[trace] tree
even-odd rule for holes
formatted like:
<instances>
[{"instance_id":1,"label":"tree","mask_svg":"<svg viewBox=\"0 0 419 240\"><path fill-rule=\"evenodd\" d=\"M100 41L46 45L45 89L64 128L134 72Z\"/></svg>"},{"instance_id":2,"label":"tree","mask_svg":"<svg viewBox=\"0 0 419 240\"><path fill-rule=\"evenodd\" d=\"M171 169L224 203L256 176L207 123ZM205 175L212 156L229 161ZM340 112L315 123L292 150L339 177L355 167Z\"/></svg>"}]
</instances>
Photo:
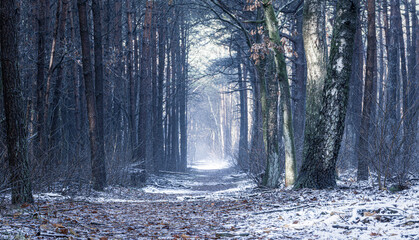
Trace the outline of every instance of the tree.
<instances>
[{"instance_id":1,"label":"tree","mask_svg":"<svg viewBox=\"0 0 419 240\"><path fill-rule=\"evenodd\" d=\"M307 65L306 96L306 108L304 134L304 146L302 164L305 164L305 162L308 157L307 149L313 140L312 139L316 133L316 122L318 118L318 114L321 107L321 97L327 70L327 53L326 30L325 18L326 4L326 0L304 0L303 13L303 25L302 29L305 53Z\"/></svg>"},{"instance_id":2,"label":"tree","mask_svg":"<svg viewBox=\"0 0 419 240\"><path fill-rule=\"evenodd\" d=\"M95 95L97 118L97 141L98 147L97 152L98 166L99 182L95 188L101 191L106 184L106 170L105 161L104 138L104 98L103 94L104 85L103 58L102 31L102 23L100 1L98 0L93 0L92 3L93 20L94 36L94 54L95 62L94 60L95 80Z\"/></svg>"},{"instance_id":3,"label":"tree","mask_svg":"<svg viewBox=\"0 0 419 240\"><path fill-rule=\"evenodd\" d=\"M239 163L243 169L248 169L249 165L248 158L248 115L247 96L247 92L246 79L243 78L242 63L241 64L242 59L241 52L242 51L237 45L237 59L238 81L239 88L240 104L240 128L239 133L240 131L239 142Z\"/></svg>"},{"instance_id":4,"label":"tree","mask_svg":"<svg viewBox=\"0 0 419 240\"><path fill-rule=\"evenodd\" d=\"M0 36L1 34L0 43L1 48L0 50L3 93L6 121L8 160L10 175L11 173L10 181L12 192L12 203L15 204L27 202L32 203L33 201L30 170L27 148L27 140L24 113L23 99L22 96L23 91L20 78L18 64L18 36L19 14L19 8L15 0L5 0L0 2Z\"/></svg>"},{"instance_id":5,"label":"tree","mask_svg":"<svg viewBox=\"0 0 419 240\"><path fill-rule=\"evenodd\" d=\"M143 27L142 54L141 59L140 82L140 98L139 125L138 129L139 137L139 154L140 160L145 168L150 172L153 168L152 158L153 154L152 143L153 136L152 125L152 85L151 62L151 33L152 29L153 9L154 5L153 1L146 1L146 9Z\"/></svg>"},{"instance_id":6,"label":"tree","mask_svg":"<svg viewBox=\"0 0 419 240\"><path fill-rule=\"evenodd\" d=\"M368 151L368 140L370 125L370 117L372 114L372 106L376 101L376 92L373 91L373 84L377 78L377 55L375 17L375 0L368 0L367 3L368 20L367 47L366 74L365 81L364 94L362 114L361 125L359 137L359 147L357 161L358 159L358 165L357 180L364 180L368 179L368 160L367 160L369 156Z\"/></svg>"},{"instance_id":7,"label":"tree","mask_svg":"<svg viewBox=\"0 0 419 240\"><path fill-rule=\"evenodd\" d=\"M45 46L45 39L47 30L46 15L46 0L40 0L38 8L38 32L37 36L38 40L37 49L38 53L37 60L37 102L36 106L37 112L36 121L37 125L37 141L36 158L39 162L42 158L45 150L46 142L45 134L44 113L44 109L45 101L44 97L45 65L45 53L46 55Z\"/></svg>"},{"instance_id":8,"label":"tree","mask_svg":"<svg viewBox=\"0 0 419 240\"><path fill-rule=\"evenodd\" d=\"M289 186L294 184L296 177L296 167L293 124L291 106L291 99L287 73L283 47L279 36L277 19L271 1L265 0L263 5L265 16L265 22L268 30L269 38L273 45L274 51L275 73L275 78L267 79L266 84L262 83L262 95L265 95L266 100L262 100L262 108L267 122L266 127L267 140L265 144L267 148L267 167L265 171L263 184L270 187L277 187L280 172L279 167L279 154L277 132L277 116L278 82L280 87L281 101L280 101L283 118L283 134L285 149L285 185Z\"/></svg>"},{"instance_id":9,"label":"tree","mask_svg":"<svg viewBox=\"0 0 419 240\"><path fill-rule=\"evenodd\" d=\"M356 22L358 10L354 1L350 0L340 0L337 2L336 17L334 24L330 54L325 85L322 94L321 110L318 114L318 119L316 122L316 133L307 147L306 157L299 176L294 186L296 189L305 187L322 189L336 186L335 169L341 141L343 133L348 94L349 82L351 74L351 69L354 38L356 30ZM306 48L306 52L311 50Z\"/></svg>"},{"instance_id":10,"label":"tree","mask_svg":"<svg viewBox=\"0 0 419 240\"><path fill-rule=\"evenodd\" d=\"M106 184L105 167L105 161L98 152L99 151L98 132L97 115L95 93L93 76L92 71L92 62L90 52L90 44L87 17L87 5L85 0L78 0L79 23L80 27L80 33L82 48L83 75L85 84L85 93L86 97L89 127L90 146L91 154L91 163L93 182L93 188L100 191L103 190Z\"/></svg>"}]
</instances>

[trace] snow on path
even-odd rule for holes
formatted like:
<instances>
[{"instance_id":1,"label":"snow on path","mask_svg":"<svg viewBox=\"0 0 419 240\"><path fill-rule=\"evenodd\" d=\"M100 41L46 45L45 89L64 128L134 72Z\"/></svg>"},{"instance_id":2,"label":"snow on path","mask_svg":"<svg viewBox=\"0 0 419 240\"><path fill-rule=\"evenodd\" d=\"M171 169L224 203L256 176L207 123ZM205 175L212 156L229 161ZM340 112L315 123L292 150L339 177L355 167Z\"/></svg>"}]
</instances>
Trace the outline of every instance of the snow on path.
<instances>
[{"instance_id":1,"label":"snow on path","mask_svg":"<svg viewBox=\"0 0 419 240\"><path fill-rule=\"evenodd\" d=\"M333 190L321 190L259 189L242 173L238 173L230 168L212 169L192 168L186 174L168 173L150 178L147 187L141 189L110 187L103 193L94 192L89 196L65 197L55 193L36 195L37 202L34 206L7 207L0 211L0 239L12 238L18 235L33 238L47 239L59 237L71 237L75 239L85 239L89 237L107 239L165 239L188 238L206 239L211 238L258 239L419 239L419 182L412 182L410 189L395 193L382 191L348 180L339 182L341 187Z\"/></svg>"}]
</instances>

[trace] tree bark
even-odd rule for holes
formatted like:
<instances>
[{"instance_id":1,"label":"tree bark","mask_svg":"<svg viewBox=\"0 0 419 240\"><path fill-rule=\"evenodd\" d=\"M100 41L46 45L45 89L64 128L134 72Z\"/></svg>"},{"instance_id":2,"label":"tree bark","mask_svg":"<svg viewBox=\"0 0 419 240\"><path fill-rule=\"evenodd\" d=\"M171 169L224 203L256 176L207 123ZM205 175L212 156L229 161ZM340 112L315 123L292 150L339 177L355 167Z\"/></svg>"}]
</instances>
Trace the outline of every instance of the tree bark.
<instances>
[{"instance_id":1,"label":"tree bark","mask_svg":"<svg viewBox=\"0 0 419 240\"><path fill-rule=\"evenodd\" d=\"M0 51L3 95L6 120L6 125L9 172L10 174L10 183L12 191L12 204L17 204L26 202L31 204L33 201L30 170L27 148L27 139L22 92L23 92L19 73L18 62L18 42L19 8L15 0L2 0L0 3L0 36L1 34L0 43L1 48Z\"/></svg>"},{"instance_id":2,"label":"tree bark","mask_svg":"<svg viewBox=\"0 0 419 240\"><path fill-rule=\"evenodd\" d=\"M135 154L135 150L137 146L135 132L136 134L136 125L135 121L136 109L136 102L135 98L136 94L135 87L135 83L133 75L133 36L132 38L133 30L133 17L132 17L134 9L133 8L130 0L126 0L126 4L127 18L126 16L127 24L127 44L126 42L127 48L127 73L129 88L129 118L130 134L129 132L130 139L130 143L132 151L132 160L136 159Z\"/></svg>"},{"instance_id":3,"label":"tree bark","mask_svg":"<svg viewBox=\"0 0 419 240\"><path fill-rule=\"evenodd\" d=\"M349 0L339 0L337 3L336 16L331 45L330 56L325 84L322 96L322 106L317 123L317 133L314 137L313 141L309 143L305 160L294 188L315 188L322 189L336 186L336 163L343 133L351 71L352 58L354 38L356 30L356 22L358 9L353 1Z\"/></svg>"},{"instance_id":4,"label":"tree bark","mask_svg":"<svg viewBox=\"0 0 419 240\"><path fill-rule=\"evenodd\" d=\"M239 133L240 131L239 142L239 157L238 161L239 166L245 170L249 169L248 150L248 117L247 96L247 92L246 79L243 79L242 66L242 61L241 50L239 46L237 46L237 58L238 82L239 89L240 105L240 128Z\"/></svg>"},{"instance_id":5,"label":"tree bark","mask_svg":"<svg viewBox=\"0 0 419 240\"><path fill-rule=\"evenodd\" d=\"M98 0L92 0L93 23L94 35L94 56L95 60L94 64L95 78L95 94L97 117L97 139L98 149L97 153L98 165L98 173L100 177L98 180L98 184L94 188L102 191L104 186L106 186L106 173L104 141L104 77L103 56L102 33L102 23L100 1Z\"/></svg>"},{"instance_id":6,"label":"tree bark","mask_svg":"<svg viewBox=\"0 0 419 240\"><path fill-rule=\"evenodd\" d=\"M302 37L303 21L303 16L302 11L298 11L296 18L296 30L298 35L295 37L294 50L297 54L294 60L295 61L294 74L294 79L292 89L293 111L293 124L295 136L295 144L297 168L298 170L301 166L303 156L304 136L305 113L306 111L305 107L306 103L306 88L307 68L305 56L303 36Z\"/></svg>"},{"instance_id":7,"label":"tree bark","mask_svg":"<svg viewBox=\"0 0 419 240\"><path fill-rule=\"evenodd\" d=\"M163 117L163 95L164 77L166 49L166 2L160 3L159 19L157 29L158 27L158 68L157 91L157 113L155 123L156 124L154 137L155 141L153 148L155 153L154 158L156 160L156 164L157 170L164 170L164 155L164 140Z\"/></svg>"},{"instance_id":8,"label":"tree bark","mask_svg":"<svg viewBox=\"0 0 419 240\"><path fill-rule=\"evenodd\" d=\"M90 53L90 43L87 19L87 5L85 0L78 0L78 7L82 52L83 74L85 85L85 91L89 125L89 133L91 156L91 163L93 182L93 188L100 191L104 189L106 182L106 178L102 174L104 172L104 159L99 159L98 150L99 146L98 139L98 134L97 115L94 82L92 71L92 61Z\"/></svg>"},{"instance_id":9,"label":"tree bark","mask_svg":"<svg viewBox=\"0 0 419 240\"><path fill-rule=\"evenodd\" d=\"M352 67L348 101L347 112L345 123L345 129L344 138L339 155L339 156L343 163L338 167L343 167L343 169L347 169L356 166L357 162L357 154L359 147L359 141L362 109L363 91L364 80L363 82L364 68L364 46L362 38L362 29L360 16L358 14L357 23L357 28L354 42L354 46ZM359 1L357 3L359 6Z\"/></svg>"},{"instance_id":10,"label":"tree bark","mask_svg":"<svg viewBox=\"0 0 419 240\"><path fill-rule=\"evenodd\" d=\"M179 120L180 142L180 155L179 170L183 172L187 170L187 138L188 140L187 131L187 78L187 47L186 43L187 39L187 25L184 18L185 18L184 14L182 9L180 19L181 17L180 44L180 49L179 57L180 55L179 68L179 77L180 81L179 88L180 86L179 97Z\"/></svg>"},{"instance_id":11,"label":"tree bark","mask_svg":"<svg viewBox=\"0 0 419 240\"><path fill-rule=\"evenodd\" d=\"M62 86L64 75L64 69L62 64L57 63L57 76L52 98L52 112L51 121L48 138L48 143L49 147L48 152L48 163L50 164L49 168L53 167L54 164L61 165L60 158L60 149L63 147L60 147L60 125L59 116L60 108L59 104L61 95ZM65 36L65 26L67 18L68 6L68 1L62 1L62 7L59 19L58 27L56 48L60 53L62 59L64 58L63 47Z\"/></svg>"},{"instance_id":12,"label":"tree bark","mask_svg":"<svg viewBox=\"0 0 419 240\"><path fill-rule=\"evenodd\" d=\"M280 87L281 101L280 101L283 118L283 134L285 150L285 185L289 186L294 184L296 177L296 164L295 157L294 134L292 120L291 99L283 47L279 37L278 29L278 25L273 7L272 2L265 0L263 3L265 14L265 21L268 31L270 40L274 45L275 78L267 79L267 108L265 111L268 115L268 129L268 139L267 146L268 160L264 183L269 187L277 187L280 173L279 166L279 150L277 132L278 81ZM261 89L264 89L263 84Z\"/></svg>"},{"instance_id":13,"label":"tree bark","mask_svg":"<svg viewBox=\"0 0 419 240\"><path fill-rule=\"evenodd\" d=\"M151 57L150 51L151 45L151 27L152 21L153 1L146 1L146 9L143 27L143 32L142 53L141 60L140 83L140 102L139 127L138 131L139 137L139 155L141 163L142 163L147 171L151 171L153 169L152 156L153 156L152 143L153 136L152 135L152 110L151 106L152 102L152 90Z\"/></svg>"},{"instance_id":14,"label":"tree bark","mask_svg":"<svg viewBox=\"0 0 419 240\"><path fill-rule=\"evenodd\" d=\"M325 22L326 0L304 0L303 15L303 36L305 53L307 64L306 102L306 110L304 134L303 164L305 164L305 159L309 157L307 154L307 150L313 139L316 134L316 122L319 117L318 114L320 112L321 104L321 97L327 70L327 44L325 30L326 27Z\"/></svg>"},{"instance_id":15,"label":"tree bark","mask_svg":"<svg viewBox=\"0 0 419 240\"><path fill-rule=\"evenodd\" d=\"M368 24L367 43L368 41L367 50L366 71L364 91L363 107L362 114L361 125L359 137L359 148L357 158L358 162L357 181L368 179L369 146L368 142L369 138L370 121L370 117L373 113L372 112L372 106L376 101L376 93L373 88L373 84L377 79L377 54L375 16L375 0L368 0L367 3L368 21L367 26Z\"/></svg>"},{"instance_id":16,"label":"tree bark","mask_svg":"<svg viewBox=\"0 0 419 240\"><path fill-rule=\"evenodd\" d=\"M45 100L44 96L45 78L45 58L46 54L45 45L45 39L47 30L46 17L46 0L39 0L38 21L38 43L37 72L37 102L36 106L37 112L37 139L38 147L35 152L36 152L36 158L39 162L42 160L46 150L46 140L44 117L44 110Z\"/></svg>"}]
</instances>

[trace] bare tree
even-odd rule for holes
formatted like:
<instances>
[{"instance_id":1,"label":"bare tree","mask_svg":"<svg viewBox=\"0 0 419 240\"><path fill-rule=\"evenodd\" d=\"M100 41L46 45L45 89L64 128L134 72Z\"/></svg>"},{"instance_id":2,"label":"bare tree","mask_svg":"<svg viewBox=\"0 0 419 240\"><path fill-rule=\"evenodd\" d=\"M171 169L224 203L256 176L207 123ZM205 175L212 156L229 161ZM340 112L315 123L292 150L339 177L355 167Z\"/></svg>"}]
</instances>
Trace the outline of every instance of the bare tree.
<instances>
[{"instance_id":1,"label":"bare tree","mask_svg":"<svg viewBox=\"0 0 419 240\"><path fill-rule=\"evenodd\" d=\"M106 176L104 175L105 169L104 158L100 159L100 154L98 154L99 149L98 134L97 115L94 82L92 71L92 61L90 53L90 49L89 30L87 22L87 5L85 0L78 0L78 6L80 31L82 50L83 74L85 85L87 107L89 126L89 131L91 155L91 163L93 182L93 188L96 190L103 190L106 184Z\"/></svg>"},{"instance_id":2,"label":"bare tree","mask_svg":"<svg viewBox=\"0 0 419 240\"><path fill-rule=\"evenodd\" d=\"M16 1L12 0L6 0L0 2L0 35L2 36L0 39L1 52L0 54L4 104L6 120L8 157L9 169L11 175L10 182L12 193L12 203L15 204L27 202L33 203L30 168L28 158L27 140L25 123L23 99L22 95L23 91L18 66L18 35L19 13L19 8Z\"/></svg>"}]
</instances>

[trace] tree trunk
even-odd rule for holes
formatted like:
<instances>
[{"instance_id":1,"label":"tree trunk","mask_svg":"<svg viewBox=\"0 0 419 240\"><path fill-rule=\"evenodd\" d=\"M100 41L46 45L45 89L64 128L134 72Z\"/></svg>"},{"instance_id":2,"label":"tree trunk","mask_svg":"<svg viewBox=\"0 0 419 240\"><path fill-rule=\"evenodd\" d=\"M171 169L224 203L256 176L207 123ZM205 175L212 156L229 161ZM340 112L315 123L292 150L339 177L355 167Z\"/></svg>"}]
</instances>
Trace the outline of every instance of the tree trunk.
<instances>
[{"instance_id":1,"label":"tree trunk","mask_svg":"<svg viewBox=\"0 0 419 240\"><path fill-rule=\"evenodd\" d=\"M152 144L153 139L152 132L152 110L151 106L152 102L152 92L151 59L150 49L151 47L151 27L152 21L153 1L146 1L146 9L143 27L143 33L142 52L141 61L140 84L140 102L139 127L138 131L139 135L139 157L146 170L149 171L153 169L152 156L153 155Z\"/></svg>"},{"instance_id":2,"label":"tree trunk","mask_svg":"<svg viewBox=\"0 0 419 240\"><path fill-rule=\"evenodd\" d=\"M239 46L237 46L237 57L238 83L239 88L240 106L240 127L239 134L240 132L239 141L239 156L238 163L241 168L247 171L249 167L248 152L248 119L247 96L247 92L246 79L243 79L242 66L242 61L241 50Z\"/></svg>"},{"instance_id":3,"label":"tree trunk","mask_svg":"<svg viewBox=\"0 0 419 240\"><path fill-rule=\"evenodd\" d=\"M80 31L82 50L83 76L84 76L85 88L89 126L90 147L91 153L91 163L93 182L93 188L100 191L103 190L106 184L106 179L104 175L101 175L105 172L104 167L105 167L104 160L99 158L98 150L99 146L98 139L98 132L97 117L94 81L92 71L92 61L90 53L90 43L87 16L87 5L85 0L78 0L78 6Z\"/></svg>"},{"instance_id":4,"label":"tree trunk","mask_svg":"<svg viewBox=\"0 0 419 240\"><path fill-rule=\"evenodd\" d=\"M275 46L274 50L275 74L275 78L267 79L267 108L265 111L268 115L268 139L267 146L268 160L264 183L269 187L277 187L280 173L279 166L279 150L277 132L277 121L278 81L280 87L281 95L281 99L280 103L284 121L283 122L283 134L285 150L285 185L289 186L294 184L296 177L296 172L295 149L294 142L291 103L291 99L287 73L283 47L279 37L277 19L270 1L265 0L263 4L265 12L265 20L269 35L270 40ZM264 89L263 84L261 89Z\"/></svg>"},{"instance_id":5,"label":"tree trunk","mask_svg":"<svg viewBox=\"0 0 419 240\"><path fill-rule=\"evenodd\" d=\"M391 8L389 36L390 45L388 47L388 71L389 73L386 88L387 93L386 97L385 114L385 131L386 147L389 151L385 153L388 160L385 167L387 169L395 164L395 151L398 140L398 110L399 112L398 103L398 86L400 73L399 60L400 60L398 50L398 41L396 19L396 0L391 0ZM384 169L378 169L378 171L382 171Z\"/></svg>"},{"instance_id":6,"label":"tree trunk","mask_svg":"<svg viewBox=\"0 0 419 240\"><path fill-rule=\"evenodd\" d=\"M95 77L95 94L97 117L97 139L98 149L97 154L98 164L98 173L100 177L99 183L96 185L95 189L102 190L106 183L106 168L105 161L104 138L104 77L103 56L102 33L102 23L100 1L98 0L92 0L93 23L94 31L94 55L95 61L94 65Z\"/></svg>"},{"instance_id":7,"label":"tree trunk","mask_svg":"<svg viewBox=\"0 0 419 240\"><path fill-rule=\"evenodd\" d=\"M255 65L255 70L256 74L253 74L252 80L253 98L253 113L251 138L251 142L249 158L249 169L252 174L257 175L255 176L258 181L260 180L259 176L263 175L264 167L266 164L266 152L264 144L263 135L263 117L261 99L261 83L265 81L265 72L266 58L260 60L258 64Z\"/></svg>"},{"instance_id":8,"label":"tree trunk","mask_svg":"<svg viewBox=\"0 0 419 240\"><path fill-rule=\"evenodd\" d=\"M307 64L306 102L306 110L304 134L304 147L302 164L304 165L307 158L310 158L307 154L307 150L313 139L316 134L316 123L321 106L321 97L327 70L327 46L325 30L325 11L326 0L304 0L303 15L303 36L305 53Z\"/></svg>"},{"instance_id":9,"label":"tree trunk","mask_svg":"<svg viewBox=\"0 0 419 240\"><path fill-rule=\"evenodd\" d=\"M354 42L354 46L351 78L350 82L347 112L345 123L345 132L343 136L347 138L343 140L339 156L342 161L342 165L343 169L353 168L357 163L357 154L359 147L359 141L362 109L363 87L364 83L363 78L364 70L364 47L362 39L362 27L360 23L360 17L358 14L357 23L357 28ZM357 4L359 4L358 0Z\"/></svg>"},{"instance_id":10,"label":"tree trunk","mask_svg":"<svg viewBox=\"0 0 419 240\"><path fill-rule=\"evenodd\" d=\"M408 68L409 80L407 86L405 97L407 98L405 109L406 107L406 126L405 130L406 134L405 151L405 161L410 161L414 159L414 154L416 151L416 140L418 116L418 104L419 104L417 99L418 85L419 68L417 65L418 50L417 45L419 28L418 30L418 24L417 13L415 9L416 4L416 0L412 0L411 3L410 12L412 19L412 38L410 48L408 51L409 55Z\"/></svg>"},{"instance_id":11,"label":"tree trunk","mask_svg":"<svg viewBox=\"0 0 419 240\"><path fill-rule=\"evenodd\" d=\"M166 38L166 6L165 2L160 3L159 19L157 29L158 27L158 69L157 92L157 113L155 123L156 124L154 137L155 143L153 149L155 153L154 158L156 161L156 166L157 170L164 170L164 155L164 140L163 117L163 95L164 73L165 66Z\"/></svg>"},{"instance_id":12,"label":"tree trunk","mask_svg":"<svg viewBox=\"0 0 419 240\"><path fill-rule=\"evenodd\" d=\"M181 30L180 35L181 39L181 45L179 51L180 51L179 56L180 56L179 67L179 72L180 76L179 77L180 81L179 88L180 86L179 97L179 120L180 142L180 154L179 171L186 171L187 167L187 98L187 68L186 70L187 62L187 47L186 43L187 39L187 28L184 17L183 10L180 17L181 19Z\"/></svg>"},{"instance_id":13,"label":"tree trunk","mask_svg":"<svg viewBox=\"0 0 419 240\"><path fill-rule=\"evenodd\" d=\"M370 118L372 114L372 106L376 101L376 93L373 88L373 83L376 82L377 76L377 54L375 18L375 0L368 0L367 3L368 20L367 47L366 74L365 79L364 94L362 115L360 132L359 137L358 163L357 180L367 180L368 178L369 147L368 140L369 140Z\"/></svg>"},{"instance_id":14,"label":"tree trunk","mask_svg":"<svg viewBox=\"0 0 419 240\"><path fill-rule=\"evenodd\" d=\"M136 136L135 138L136 128L135 120L136 108L135 98L136 94L135 87L135 82L133 76L133 39L132 35L133 29L133 19L132 15L134 10L131 4L131 0L127 0L126 3L127 18L126 16L127 24L127 44L126 42L127 48L127 73L129 88L129 119L130 133L129 133L132 151L132 155L133 161L135 158L135 153L134 149L136 148Z\"/></svg>"},{"instance_id":15,"label":"tree trunk","mask_svg":"<svg viewBox=\"0 0 419 240\"><path fill-rule=\"evenodd\" d=\"M57 67L57 77L52 98L52 112L51 121L48 138L48 143L49 147L48 152L48 164L53 164L49 166L49 168L54 168L54 164L61 166L60 158L61 160L60 154L62 147L60 142L61 134L59 130L60 126L59 116L60 108L59 103L61 95L63 79L64 77L64 69L62 64L58 63ZM57 41L56 46L57 49L60 53L62 60L64 57L63 48L65 36L65 26L67 18L68 6L68 2L63 0L61 12L58 25Z\"/></svg>"},{"instance_id":16,"label":"tree trunk","mask_svg":"<svg viewBox=\"0 0 419 240\"><path fill-rule=\"evenodd\" d=\"M37 141L38 147L35 152L36 152L36 158L38 162L41 162L44 156L46 149L46 139L44 117L44 112L45 100L44 96L45 78L45 58L46 54L45 45L45 39L47 30L46 15L46 0L39 0L38 21L38 42L37 71L37 102L36 106L37 112Z\"/></svg>"},{"instance_id":17,"label":"tree trunk","mask_svg":"<svg viewBox=\"0 0 419 240\"><path fill-rule=\"evenodd\" d=\"M26 202L31 204L33 201L30 170L27 148L27 140L22 93L23 91L19 74L18 63L18 37L19 15L19 8L15 0L2 0L0 3L0 36L0 46L1 70L4 104L6 120L6 125L8 156L9 172L11 176L10 181L12 192L12 204L17 204Z\"/></svg>"},{"instance_id":18,"label":"tree trunk","mask_svg":"<svg viewBox=\"0 0 419 240\"><path fill-rule=\"evenodd\" d=\"M305 57L304 44L302 33L303 23L303 18L302 11L298 11L296 19L296 30L298 34L295 40L295 51L297 54L296 58L294 59L295 63L295 68L294 79L292 89L293 111L293 124L295 136L295 144L297 168L298 170L301 166L303 156L304 136L305 111L306 89L306 85L307 69Z\"/></svg>"},{"instance_id":19,"label":"tree trunk","mask_svg":"<svg viewBox=\"0 0 419 240\"><path fill-rule=\"evenodd\" d=\"M354 38L356 30L357 8L355 3L350 0L339 0L337 3L337 13L333 30L329 63L327 71L327 75L323 92L322 102L322 106L317 123L317 133L314 137L314 141L309 143L305 160L294 188L315 188L322 189L336 186L336 162L343 133L351 71L352 58Z\"/></svg>"}]
</instances>

